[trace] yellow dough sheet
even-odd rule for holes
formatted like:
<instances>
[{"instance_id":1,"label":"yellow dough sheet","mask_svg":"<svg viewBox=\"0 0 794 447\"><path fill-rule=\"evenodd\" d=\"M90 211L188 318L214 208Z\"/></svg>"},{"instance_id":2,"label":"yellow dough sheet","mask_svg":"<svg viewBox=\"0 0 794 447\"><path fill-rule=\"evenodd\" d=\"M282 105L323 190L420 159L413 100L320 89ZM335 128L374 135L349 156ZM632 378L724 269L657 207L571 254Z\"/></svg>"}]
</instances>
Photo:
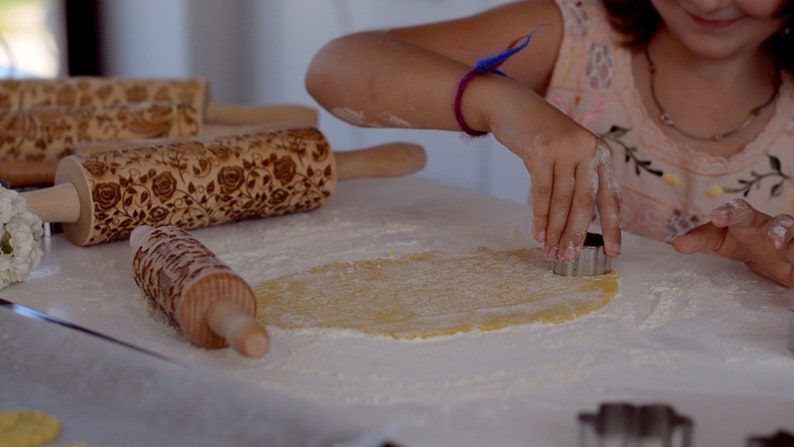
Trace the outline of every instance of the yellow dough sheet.
<instances>
[{"instance_id":1,"label":"yellow dough sheet","mask_svg":"<svg viewBox=\"0 0 794 447\"><path fill-rule=\"evenodd\" d=\"M569 320L604 307L618 292L618 275L613 273L592 277L565 277L554 275L539 249L496 250L481 247L461 253L433 251L408 255L402 258L387 258L331 263L263 282L255 288L258 302L257 316L263 323L287 329L314 328L350 329L366 333L404 339L437 337L475 330L487 331L536 322L557 323Z\"/></svg>"}]
</instances>

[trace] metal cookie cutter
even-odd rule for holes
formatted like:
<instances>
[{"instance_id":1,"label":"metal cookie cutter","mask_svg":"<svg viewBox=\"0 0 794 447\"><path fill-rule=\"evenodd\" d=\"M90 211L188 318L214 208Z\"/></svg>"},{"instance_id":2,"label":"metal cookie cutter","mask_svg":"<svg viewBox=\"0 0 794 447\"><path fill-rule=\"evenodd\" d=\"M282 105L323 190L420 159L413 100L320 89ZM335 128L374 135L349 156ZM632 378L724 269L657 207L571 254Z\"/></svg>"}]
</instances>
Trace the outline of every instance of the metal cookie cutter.
<instances>
[{"instance_id":1,"label":"metal cookie cutter","mask_svg":"<svg viewBox=\"0 0 794 447\"><path fill-rule=\"evenodd\" d=\"M612 259L605 254L603 236L600 234L588 232L585 239L579 258L575 261L567 263L560 260L554 260L552 263L552 270L554 274L565 276L593 276L607 273L612 270Z\"/></svg>"},{"instance_id":2,"label":"metal cookie cutter","mask_svg":"<svg viewBox=\"0 0 794 447\"><path fill-rule=\"evenodd\" d=\"M581 412L578 417L579 427L579 447L624 446L652 446L691 447L692 441L693 423L690 418L677 414L672 407L664 404L652 404L637 406L626 403L619 402L600 405L598 413L590 414Z\"/></svg>"}]
</instances>

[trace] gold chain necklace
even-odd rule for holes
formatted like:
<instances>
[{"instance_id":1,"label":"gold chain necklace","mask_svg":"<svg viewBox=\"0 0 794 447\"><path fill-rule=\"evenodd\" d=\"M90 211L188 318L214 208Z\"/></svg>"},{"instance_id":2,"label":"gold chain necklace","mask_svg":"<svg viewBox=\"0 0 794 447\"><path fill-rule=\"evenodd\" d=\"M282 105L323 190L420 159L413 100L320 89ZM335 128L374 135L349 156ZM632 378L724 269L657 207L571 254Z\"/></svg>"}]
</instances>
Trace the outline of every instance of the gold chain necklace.
<instances>
[{"instance_id":1,"label":"gold chain necklace","mask_svg":"<svg viewBox=\"0 0 794 447\"><path fill-rule=\"evenodd\" d=\"M655 104L660 111L659 119L664 124L672 128L681 134L693 140L715 142L731 136L747 128L750 124L760 113L763 109L772 103L777 96L779 92L781 84L781 80L779 79L771 96L762 104L752 109L748 115L738 127L730 131L721 133L716 133L710 136L700 136L692 134L680 128L661 104L657 96L655 85L655 81L656 67L646 46L644 51L649 66L651 95Z\"/></svg>"}]
</instances>

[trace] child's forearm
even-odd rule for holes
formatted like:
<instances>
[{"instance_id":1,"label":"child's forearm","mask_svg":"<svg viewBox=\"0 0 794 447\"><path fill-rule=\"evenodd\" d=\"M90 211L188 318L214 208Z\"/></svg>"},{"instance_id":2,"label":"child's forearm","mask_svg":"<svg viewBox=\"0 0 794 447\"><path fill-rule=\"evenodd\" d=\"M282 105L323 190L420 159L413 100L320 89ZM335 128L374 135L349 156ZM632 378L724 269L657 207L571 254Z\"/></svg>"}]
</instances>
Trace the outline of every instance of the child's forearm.
<instances>
[{"instance_id":1,"label":"child's forearm","mask_svg":"<svg viewBox=\"0 0 794 447\"><path fill-rule=\"evenodd\" d=\"M461 63L395 38L387 32L366 32L343 37L330 42L317 53L310 64L306 77L306 88L317 102L334 115L355 125L371 127L398 127L449 130L460 130L454 115L452 105L459 81L471 68ZM468 113L467 120L481 128L486 126L476 102L465 100L463 105ZM472 91L480 83L472 82Z\"/></svg>"}]
</instances>

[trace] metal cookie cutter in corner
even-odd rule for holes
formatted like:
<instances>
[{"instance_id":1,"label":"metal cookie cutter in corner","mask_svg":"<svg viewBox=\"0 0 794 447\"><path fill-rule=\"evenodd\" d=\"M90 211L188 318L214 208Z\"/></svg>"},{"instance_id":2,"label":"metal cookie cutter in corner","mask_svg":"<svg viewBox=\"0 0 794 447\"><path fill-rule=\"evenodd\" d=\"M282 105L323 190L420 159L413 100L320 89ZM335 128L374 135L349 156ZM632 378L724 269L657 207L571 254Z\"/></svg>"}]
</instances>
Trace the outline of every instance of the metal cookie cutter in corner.
<instances>
[{"instance_id":1,"label":"metal cookie cutter in corner","mask_svg":"<svg viewBox=\"0 0 794 447\"><path fill-rule=\"evenodd\" d=\"M604 248L604 240L602 234L592 233L588 232L585 239L579 258L575 261L567 263L559 260L552 261L552 270L554 274L565 276L593 276L607 273L612 270L612 261L610 257L606 255Z\"/></svg>"},{"instance_id":2,"label":"metal cookie cutter in corner","mask_svg":"<svg viewBox=\"0 0 794 447\"><path fill-rule=\"evenodd\" d=\"M638 406L621 402L601 404L597 413L582 413L578 414L579 430L579 447L622 446L651 446L692 447L693 422L690 418L676 413L673 408L665 404L650 404Z\"/></svg>"}]
</instances>

